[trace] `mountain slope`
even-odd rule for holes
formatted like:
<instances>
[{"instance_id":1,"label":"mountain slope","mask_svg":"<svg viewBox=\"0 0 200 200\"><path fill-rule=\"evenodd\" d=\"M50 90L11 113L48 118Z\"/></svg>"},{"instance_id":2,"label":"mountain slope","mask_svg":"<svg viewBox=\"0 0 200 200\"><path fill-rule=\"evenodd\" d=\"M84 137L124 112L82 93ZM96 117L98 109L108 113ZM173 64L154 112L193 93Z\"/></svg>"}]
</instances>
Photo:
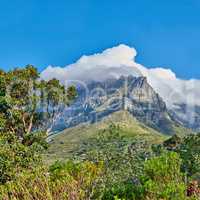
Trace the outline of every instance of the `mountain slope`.
<instances>
[{"instance_id":1,"label":"mountain slope","mask_svg":"<svg viewBox=\"0 0 200 200\"><path fill-rule=\"evenodd\" d=\"M75 127L66 129L58 134L50 138L50 146L47 153L48 163L52 160L63 159L70 157L72 153L79 149L81 144L85 141L92 137L96 137L98 135L98 131L109 127L110 124L113 123L121 128L122 132L121 134L127 137L131 140L135 138L145 140L150 144L159 143L168 137L151 128L140 122L135 118L127 111L118 111L106 117L100 121L96 123L92 124L88 123L81 124Z\"/></svg>"}]
</instances>

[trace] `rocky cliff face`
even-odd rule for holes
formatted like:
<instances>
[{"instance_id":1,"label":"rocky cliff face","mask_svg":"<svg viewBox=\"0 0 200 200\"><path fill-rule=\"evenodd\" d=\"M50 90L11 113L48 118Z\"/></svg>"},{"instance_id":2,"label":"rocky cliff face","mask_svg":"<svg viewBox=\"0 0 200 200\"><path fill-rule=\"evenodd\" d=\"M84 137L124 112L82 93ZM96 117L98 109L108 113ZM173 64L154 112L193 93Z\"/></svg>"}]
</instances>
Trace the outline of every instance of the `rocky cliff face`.
<instances>
[{"instance_id":1,"label":"rocky cliff face","mask_svg":"<svg viewBox=\"0 0 200 200\"><path fill-rule=\"evenodd\" d=\"M67 109L64 116L57 125L57 128L62 129L74 126L84 122L90 123L94 123L109 115L110 114L120 110L126 110L139 120L147 125L165 133L172 133L172 122L167 110L165 102L161 98L148 83L146 77L136 77L130 76L126 77L122 76L118 79L109 79L105 81L101 82L92 81L88 83L84 86L82 85L78 87L78 93L79 95L75 103Z\"/></svg>"}]
</instances>

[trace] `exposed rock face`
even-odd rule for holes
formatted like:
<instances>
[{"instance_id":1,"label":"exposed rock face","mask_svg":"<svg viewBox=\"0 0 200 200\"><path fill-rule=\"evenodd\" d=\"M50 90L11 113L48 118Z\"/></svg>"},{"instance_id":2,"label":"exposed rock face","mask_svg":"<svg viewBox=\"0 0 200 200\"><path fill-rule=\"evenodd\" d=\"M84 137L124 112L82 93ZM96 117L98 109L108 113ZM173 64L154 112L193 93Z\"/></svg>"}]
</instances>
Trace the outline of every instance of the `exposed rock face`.
<instances>
[{"instance_id":1,"label":"exposed rock face","mask_svg":"<svg viewBox=\"0 0 200 200\"><path fill-rule=\"evenodd\" d=\"M165 102L161 98L153 89L148 83L146 77L136 77L130 76L126 77L122 76L118 79L109 79L103 82L99 82L93 81L89 82L85 87L82 86L78 87L78 92L79 96L75 103L67 110L63 119L59 121L58 129L63 129L69 127L77 125L83 122L93 123L100 120L104 117L112 113L123 109L128 111L135 117L139 120L148 125L165 133L172 133L171 120L168 114Z\"/></svg>"}]
</instances>

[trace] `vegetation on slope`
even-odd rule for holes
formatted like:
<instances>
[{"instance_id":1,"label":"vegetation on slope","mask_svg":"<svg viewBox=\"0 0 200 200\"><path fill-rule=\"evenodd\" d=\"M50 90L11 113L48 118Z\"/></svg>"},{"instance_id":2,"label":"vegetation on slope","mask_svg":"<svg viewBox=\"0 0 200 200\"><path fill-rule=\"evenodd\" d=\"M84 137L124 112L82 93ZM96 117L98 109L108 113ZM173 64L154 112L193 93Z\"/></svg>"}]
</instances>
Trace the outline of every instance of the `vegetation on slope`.
<instances>
[{"instance_id":1,"label":"vegetation on slope","mask_svg":"<svg viewBox=\"0 0 200 200\"><path fill-rule=\"evenodd\" d=\"M49 153L54 149L58 158L67 157L67 161L58 161L54 162L49 166L44 163L42 156L48 147L46 140L46 135L51 127L54 120L55 114L60 109L60 105L68 104L74 97L76 93L73 87L67 90L61 86L57 80L52 80L45 82L38 79L39 75L33 66L28 66L24 69L11 71L7 73L0 70L0 166L0 199L5 200L30 200L34 199L41 200L87 200L91 199L114 200L156 200L160 199L169 200L198 200L200 197L199 176L200 170L200 134L192 135L188 135L182 138L175 136L166 140L165 136L147 127L128 115L126 112L120 112L113 115L101 122L97 124L81 126L75 129L70 129L54 138L46 155L50 155ZM38 107L41 103L46 106L43 113ZM62 146L68 138L66 148ZM41 123L43 119L46 123L44 127ZM31 81L32 85L28 88L27 84ZM7 94L7 85L11 86ZM58 153L63 147L64 152ZM61 147L55 146L60 143ZM62 95L59 99L57 95ZM53 156L51 160L56 159Z\"/></svg>"},{"instance_id":2,"label":"vegetation on slope","mask_svg":"<svg viewBox=\"0 0 200 200\"><path fill-rule=\"evenodd\" d=\"M50 145L47 154L47 161L50 162L51 160L64 159L71 157L77 149L80 149L83 143L87 142L90 138L94 138L99 135L99 131L109 128L110 124L114 124L120 127L120 135L125 136L128 140L139 139L145 140L152 144L161 142L168 137L147 126L140 122L134 118L126 111L120 111L115 113L114 113L105 118L101 121L97 123L91 124L83 124L76 127L67 129L60 133L61 134L56 135L50 139Z\"/></svg>"}]
</instances>

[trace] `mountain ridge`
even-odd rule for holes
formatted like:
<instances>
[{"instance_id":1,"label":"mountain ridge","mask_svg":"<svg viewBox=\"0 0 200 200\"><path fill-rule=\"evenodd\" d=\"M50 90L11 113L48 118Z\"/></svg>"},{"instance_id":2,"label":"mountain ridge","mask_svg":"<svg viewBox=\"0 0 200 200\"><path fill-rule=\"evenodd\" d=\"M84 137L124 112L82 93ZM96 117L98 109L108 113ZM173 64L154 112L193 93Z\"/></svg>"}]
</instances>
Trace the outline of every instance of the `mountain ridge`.
<instances>
[{"instance_id":1,"label":"mountain ridge","mask_svg":"<svg viewBox=\"0 0 200 200\"><path fill-rule=\"evenodd\" d=\"M176 127L183 126L171 113L168 109L163 99L154 90L148 82L146 77L136 77L129 75L131 76L122 76L117 79L114 78L103 81L91 81L86 84L86 87L82 85L77 86L78 93L78 97L74 103L68 109L64 114L64 115L55 128L55 129L60 130L76 126L82 123L94 123L100 121L111 114L121 110L126 110L134 117L141 122L150 127L156 130L165 134L172 135L176 133Z\"/></svg>"}]
</instances>

